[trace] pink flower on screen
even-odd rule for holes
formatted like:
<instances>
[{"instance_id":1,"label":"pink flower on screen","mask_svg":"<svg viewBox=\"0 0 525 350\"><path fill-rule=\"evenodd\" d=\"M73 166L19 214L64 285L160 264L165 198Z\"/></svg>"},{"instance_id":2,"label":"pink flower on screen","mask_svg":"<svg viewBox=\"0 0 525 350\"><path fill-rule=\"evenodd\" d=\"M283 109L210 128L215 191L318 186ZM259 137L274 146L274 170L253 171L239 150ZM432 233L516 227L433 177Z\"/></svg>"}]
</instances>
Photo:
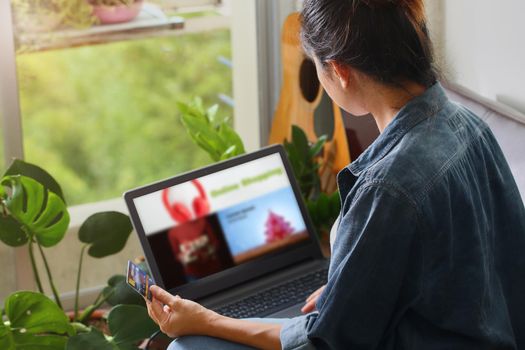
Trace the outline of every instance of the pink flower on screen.
<instances>
[{"instance_id":1,"label":"pink flower on screen","mask_svg":"<svg viewBox=\"0 0 525 350\"><path fill-rule=\"evenodd\" d=\"M265 224L266 230L265 229L266 242L269 243L273 242L278 241L290 235L294 232L294 228L290 224L284 217L274 213L271 210Z\"/></svg>"}]
</instances>

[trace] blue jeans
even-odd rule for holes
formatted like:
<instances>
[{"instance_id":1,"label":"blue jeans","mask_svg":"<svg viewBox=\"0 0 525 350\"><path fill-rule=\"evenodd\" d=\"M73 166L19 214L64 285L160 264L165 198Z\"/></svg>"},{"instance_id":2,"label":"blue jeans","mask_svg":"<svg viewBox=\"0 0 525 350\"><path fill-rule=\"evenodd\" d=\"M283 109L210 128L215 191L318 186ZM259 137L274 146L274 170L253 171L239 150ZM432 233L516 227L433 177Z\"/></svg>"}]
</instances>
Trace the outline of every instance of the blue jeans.
<instances>
[{"instance_id":1,"label":"blue jeans","mask_svg":"<svg viewBox=\"0 0 525 350\"><path fill-rule=\"evenodd\" d=\"M203 336L186 336L175 339L168 348L168 350L199 350L203 349L224 350L249 350L254 348L248 346L223 340L218 338ZM265 319L247 319L250 321L279 324L283 323L287 319L275 319L267 318Z\"/></svg>"}]
</instances>

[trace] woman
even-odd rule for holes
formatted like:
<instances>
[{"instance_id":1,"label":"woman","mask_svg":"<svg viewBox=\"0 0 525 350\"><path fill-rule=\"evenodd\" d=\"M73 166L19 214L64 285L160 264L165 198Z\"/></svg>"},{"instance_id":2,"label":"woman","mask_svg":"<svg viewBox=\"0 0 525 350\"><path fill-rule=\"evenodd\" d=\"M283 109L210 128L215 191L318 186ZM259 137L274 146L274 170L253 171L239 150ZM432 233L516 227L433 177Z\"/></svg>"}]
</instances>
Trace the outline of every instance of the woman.
<instances>
[{"instance_id":1,"label":"woman","mask_svg":"<svg viewBox=\"0 0 525 350\"><path fill-rule=\"evenodd\" d=\"M248 346L267 349L525 349L525 211L522 200L505 159L488 127L468 110L448 100L436 79L430 41L426 27L422 0L305 0L302 15L303 45L315 62L320 81L335 103L354 115L371 114L382 134L362 155L339 174L338 181L342 202L342 209L333 244L329 275L326 287L314 295L304 309L310 312L315 302L316 312L288 320L252 321L228 319L189 301L174 297L158 288L151 288L155 299L148 306L152 318L171 336L202 335L209 337L183 337L171 344L171 349L244 349Z\"/></svg>"}]
</instances>

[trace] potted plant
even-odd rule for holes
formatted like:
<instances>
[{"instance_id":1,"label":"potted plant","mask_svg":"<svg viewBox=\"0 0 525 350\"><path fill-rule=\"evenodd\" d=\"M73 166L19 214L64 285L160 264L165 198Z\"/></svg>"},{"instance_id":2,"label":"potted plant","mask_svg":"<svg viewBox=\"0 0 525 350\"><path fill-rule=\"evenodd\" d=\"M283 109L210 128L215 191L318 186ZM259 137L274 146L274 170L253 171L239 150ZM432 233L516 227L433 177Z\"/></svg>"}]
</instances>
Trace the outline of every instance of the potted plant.
<instances>
[{"instance_id":1,"label":"potted plant","mask_svg":"<svg viewBox=\"0 0 525 350\"><path fill-rule=\"evenodd\" d=\"M143 4L143 0L89 0L89 2L93 7L93 15L98 19L101 24L111 24L127 22L132 20L139 14Z\"/></svg>"},{"instance_id":2,"label":"potted plant","mask_svg":"<svg viewBox=\"0 0 525 350\"><path fill-rule=\"evenodd\" d=\"M284 141L284 147L291 164L315 227L323 245L324 253L328 255L328 232L339 214L340 208L340 201L338 192L330 193L321 192L321 185L319 170L321 166L319 155L326 141L326 136L321 136L316 143L309 142L304 131L297 126L293 126L291 142ZM246 153L241 137L232 128L230 118L218 118L218 104L206 109L201 98L196 98L189 103L178 102L177 106L181 114L181 120L192 140L201 148L208 153L213 161L219 161Z\"/></svg>"},{"instance_id":3,"label":"potted plant","mask_svg":"<svg viewBox=\"0 0 525 350\"><path fill-rule=\"evenodd\" d=\"M131 349L142 339L147 338L159 328L148 317L143 300L125 285L125 276L113 276L93 304L80 312L78 305L78 297L83 260L85 253L95 258L102 258L119 252L125 245L132 230L130 220L126 215L116 212L103 212L92 215L82 224L77 236L82 244L79 256L74 310L70 311L70 318L64 311L44 249L60 244L69 226L69 216L65 199L60 186L52 176L37 166L16 159L3 176L0 183L0 241L12 247L27 247L38 291L17 291L6 298L0 324L0 349L25 349L29 346L40 349ZM89 317L105 302L116 305L107 315L107 325L112 336L103 333L88 324ZM35 260L35 252L41 256L45 272L54 300L47 297L44 293L41 274Z\"/></svg>"}]
</instances>

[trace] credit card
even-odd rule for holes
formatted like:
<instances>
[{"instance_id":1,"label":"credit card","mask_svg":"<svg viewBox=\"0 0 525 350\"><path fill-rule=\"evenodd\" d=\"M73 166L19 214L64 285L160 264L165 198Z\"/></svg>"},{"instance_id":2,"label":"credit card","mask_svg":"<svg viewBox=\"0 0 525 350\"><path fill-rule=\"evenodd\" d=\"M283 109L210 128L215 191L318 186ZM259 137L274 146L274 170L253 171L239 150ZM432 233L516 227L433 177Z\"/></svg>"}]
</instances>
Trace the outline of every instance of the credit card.
<instances>
[{"instance_id":1,"label":"credit card","mask_svg":"<svg viewBox=\"0 0 525 350\"><path fill-rule=\"evenodd\" d=\"M131 261L128 261L127 272L126 277L127 284L130 286L141 295L151 301L152 297L150 290L149 291L150 286L155 284L152 278L144 271Z\"/></svg>"}]
</instances>

